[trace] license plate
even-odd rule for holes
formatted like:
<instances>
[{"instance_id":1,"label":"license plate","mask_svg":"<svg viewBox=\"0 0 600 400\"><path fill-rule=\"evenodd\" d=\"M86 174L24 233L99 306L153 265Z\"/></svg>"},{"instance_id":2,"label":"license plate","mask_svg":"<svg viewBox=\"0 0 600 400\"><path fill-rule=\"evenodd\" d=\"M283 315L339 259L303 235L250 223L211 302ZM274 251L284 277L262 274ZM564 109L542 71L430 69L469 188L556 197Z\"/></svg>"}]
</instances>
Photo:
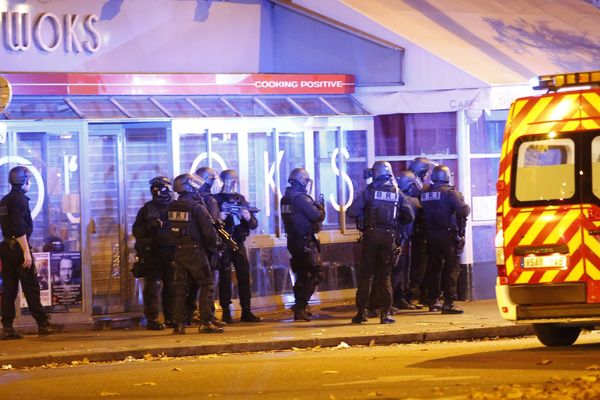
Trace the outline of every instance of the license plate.
<instances>
[{"instance_id":1,"label":"license plate","mask_svg":"<svg viewBox=\"0 0 600 400\"><path fill-rule=\"evenodd\" d=\"M567 256L563 255L550 255L548 256L527 256L523 258L523 268L544 268L548 267L553 268L567 269Z\"/></svg>"}]
</instances>

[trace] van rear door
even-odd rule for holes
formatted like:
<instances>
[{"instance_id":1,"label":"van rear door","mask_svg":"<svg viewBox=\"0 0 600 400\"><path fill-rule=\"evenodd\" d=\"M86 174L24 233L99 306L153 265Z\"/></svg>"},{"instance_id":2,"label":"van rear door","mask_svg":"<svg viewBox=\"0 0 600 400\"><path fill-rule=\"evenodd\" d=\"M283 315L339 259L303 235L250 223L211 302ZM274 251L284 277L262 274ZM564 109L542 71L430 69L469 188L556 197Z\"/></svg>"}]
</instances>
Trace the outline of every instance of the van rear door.
<instances>
[{"instance_id":1,"label":"van rear door","mask_svg":"<svg viewBox=\"0 0 600 400\"><path fill-rule=\"evenodd\" d=\"M587 294L587 303L600 303L600 118L596 117L596 125L597 129L585 132L582 132L582 147L584 151L582 161L583 166L582 171L582 186L584 189L582 194L583 214L583 246L586 273L588 277ZM596 110L596 115L600 114L600 111ZM593 120L588 122L593 125ZM600 100L598 100L598 106L600 106Z\"/></svg>"}]
</instances>

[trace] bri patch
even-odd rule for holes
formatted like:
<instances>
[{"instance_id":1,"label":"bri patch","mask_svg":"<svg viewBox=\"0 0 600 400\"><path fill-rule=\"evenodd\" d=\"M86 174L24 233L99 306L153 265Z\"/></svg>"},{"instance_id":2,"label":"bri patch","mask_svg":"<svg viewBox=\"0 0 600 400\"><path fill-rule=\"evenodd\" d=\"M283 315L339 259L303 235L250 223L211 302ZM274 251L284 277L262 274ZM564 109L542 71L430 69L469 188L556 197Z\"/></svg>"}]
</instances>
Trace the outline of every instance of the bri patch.
<instances>
[{"instance_id":1,"label":"bri patch","mask_svg":"<svg viewBox=\"0 0 600 400\"><path fill-rule=\"evenodd\" d=\"M399 193L390 192L378 191L374 191L374 200L380 200L393 202L397 202L399 198Z\"/></svg>"},{"instance_id":2,"label":"bri patch","mask_svg":"<svg viewBox=\"0 0 600 400\"><path fill-rule=\"evenodd\" d=\"M168 217L169 221L182 222L187 222L190 220L189 216L189 212L183 211L169 211L168 213Z\"/></svg>"},{"instance_id":3,"label":"bri patch","mask_svg":"<svg viewBox=\"0 0 600 400\"><path fill-rule=\"evenodd\" d=\"M441 192L426 192L421 195L421 201L439 201L441 197Z\"/></svg>"}]
</instances>

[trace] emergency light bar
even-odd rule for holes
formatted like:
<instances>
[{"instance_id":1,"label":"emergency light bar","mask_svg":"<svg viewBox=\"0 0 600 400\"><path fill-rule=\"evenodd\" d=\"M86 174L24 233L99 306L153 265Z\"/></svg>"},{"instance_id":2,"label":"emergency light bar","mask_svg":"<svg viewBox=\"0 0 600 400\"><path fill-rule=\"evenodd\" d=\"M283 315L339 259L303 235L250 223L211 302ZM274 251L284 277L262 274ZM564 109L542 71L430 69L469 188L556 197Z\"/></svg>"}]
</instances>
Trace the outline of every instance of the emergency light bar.
<instances>
[{"instance_id":1,"label":"emergency light bar","mask_svg":"<svg viewBox=\"0 0 600 400\"><path fill-rule=\"evenodd\" d=\"M580 86L584 85L597 87L600 86L600 71L593 71L589 72L569 73L564 74L548 75L542 75L537 78L537 85L532 88L535 90L542 90L546 89L549 91L556 91L561 88L566 87Z\"/></svg>"}]
</instances>

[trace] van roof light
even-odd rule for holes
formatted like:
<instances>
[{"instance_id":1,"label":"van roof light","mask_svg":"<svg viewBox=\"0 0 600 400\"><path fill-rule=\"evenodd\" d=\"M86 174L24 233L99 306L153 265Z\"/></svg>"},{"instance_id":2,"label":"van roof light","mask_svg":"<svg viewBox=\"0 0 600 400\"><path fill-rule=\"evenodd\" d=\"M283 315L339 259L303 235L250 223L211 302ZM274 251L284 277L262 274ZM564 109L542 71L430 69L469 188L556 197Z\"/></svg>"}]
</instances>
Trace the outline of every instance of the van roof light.
<instances>
[{"instance_id":1,"label":"van roof light","mask_svg":"<svg viewBox=\"0 0 600 400\"><path fill-rule=\"evenodd\" d=\"M547 75L542 75L537 78L537 86L532 87L535 90L541 90L556 91L561 88L586 85L584 86L591 86L600 87L600 71L591 71L589 72L567 73L563 74Z\"/></svg>"}]
</instances>

